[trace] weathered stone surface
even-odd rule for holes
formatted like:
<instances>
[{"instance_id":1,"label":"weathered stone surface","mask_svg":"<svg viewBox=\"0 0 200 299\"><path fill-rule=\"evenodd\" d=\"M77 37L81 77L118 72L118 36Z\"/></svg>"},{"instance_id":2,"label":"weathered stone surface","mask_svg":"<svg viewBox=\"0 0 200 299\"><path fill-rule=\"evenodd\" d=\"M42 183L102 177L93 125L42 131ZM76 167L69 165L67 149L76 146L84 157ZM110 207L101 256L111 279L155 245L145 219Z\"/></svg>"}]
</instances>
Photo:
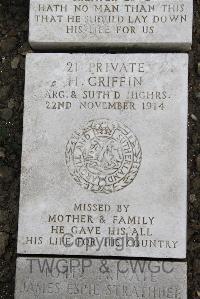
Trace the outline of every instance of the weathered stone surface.
<instances>
[{"instance_id":1,"label":"weathered stone surface","mask_svg":"<svg viewBox=\"0 0 200 299\"><path fill-rule=\"evenodd\" d=\"M130 47L153 48L157 47L162 48L189 49L192 42L192 0L178 0L125 1L121 0L111 1L104 0L98 1L89 0L82 1L64 0L58 3L54 0L31 0L30 7L30 23L29 40L33 48L52 48L93 47L118 47Z\"/></svg>"},{"instance_id":2,"label":"weathered stone surface","mask_svg":"<svg viewBox=\"0 0 200 299\"><path fill-rule=\"evenodd\" d=\"M186 275L186 263L182 262L170 262L142 260L119 260L91 259L65 258L61 259L43 258L27 258L18 258L17 265L15 299L29 299L36 298L40 299L53 298L59 299L64 298L68 299L73 298L89 299L92 298L110 299L123 298L146 298L151 299L160 298L164 299L171 298L177 298L186 299L187 282Z\"/></svg>"},{"instance_id":3,"label":"weathered stone surface","mask_svg":"<svg viewBox=\"0 0 200 299\"><path fill-rule=\"evenodd\" d=\"M177 258L184 258L186 247L186 195L187 109L187 70L188 58L186 54L125 54L121 55L91 54L52 54L31 54L27 56L24 115L24 126L19 227L18 253L49 254L121 256Z\"/></svg>"}]
</instances>

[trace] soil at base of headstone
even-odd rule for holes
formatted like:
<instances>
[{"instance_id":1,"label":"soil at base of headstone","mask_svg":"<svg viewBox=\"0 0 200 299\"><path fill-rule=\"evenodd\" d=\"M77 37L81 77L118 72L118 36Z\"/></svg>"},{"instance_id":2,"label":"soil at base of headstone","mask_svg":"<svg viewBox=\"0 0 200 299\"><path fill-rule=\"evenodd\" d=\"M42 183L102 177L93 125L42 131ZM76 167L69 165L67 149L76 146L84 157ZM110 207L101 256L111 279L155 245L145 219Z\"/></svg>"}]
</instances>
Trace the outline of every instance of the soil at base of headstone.
<instances>
[{"instance_id":1,"label":"soil at base of headstone","mask_svg":"<svg viewBox=\"0 0 200 299\"><path fill-rule=\"evenodd\" d=\"M25 57L26 53L31 52L28 42L28 22L29 0L1 0L0 5L0 52L1 56L0 67L0 299L9 298L13 298L14 294L17 230L20 177L21 148L22 142L23 116L23 100ZM200 298L200 188L200 80L200 0L195 0L194 14L193 47L190 53L189 78L189 91L188 138L188 249L187 253L188 259L188 298Z\"/></svg>"}]
</instances>

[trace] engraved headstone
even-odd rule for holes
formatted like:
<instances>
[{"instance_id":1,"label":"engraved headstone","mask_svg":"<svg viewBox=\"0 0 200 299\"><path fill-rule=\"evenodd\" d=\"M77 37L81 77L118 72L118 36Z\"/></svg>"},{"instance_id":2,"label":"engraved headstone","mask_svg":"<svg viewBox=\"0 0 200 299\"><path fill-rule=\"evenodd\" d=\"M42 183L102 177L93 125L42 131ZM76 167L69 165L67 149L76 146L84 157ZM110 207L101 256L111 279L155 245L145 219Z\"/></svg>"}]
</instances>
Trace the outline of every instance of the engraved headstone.
<instances>
[{"instance_id":1,"label":"engraved headstone","mask_svg":"<svg viewBox=\"0 0 200 299\"><path fill-rule=\"evenodd\" d=\"M107 298L111 299L122 298L144 298L153 299L158 298L162 299L173 298L177 298L186 299L187 282L186 277L186 263L182 262L155 261L143 260L106 260L102 259L54 258L50 258L24 257L17 260L16 282L15 299L30 299L34 298L43 299L50 298L55 299L60 299L64 298L69 299L75 298L88 299Z\"/></svg>"},{"instance_id":2,"label":"engraved headstone","mask_svg":"<svg viewBox=\"0 0 200 299\"><path fill-rule=\"evenodd\" d=\"M18 253L29 254L46 254L120 256L174 258L185 258L186 246L186 209L187 95L188 54L55 54L31 54L27 56L26 70L21 188L19 222Z\"/></svg>"},{"instance_id":3,"label":"engraved headstone","mask_svg":"<svg viewBox=\"0 0 200 299\"><path fill-rule=\"evenodd\" d=\"M80 1L70 0L57 1L53 0L30 0L30 21L29 40L32 47L41 49L46 48L59 48L86 47L112 47L123 48L121 47L162 48L187 49L191 48L192 38L192 20L193 0L157 0L145 1L138 0L132 1L116 0L112 1L104 0L84 0Z\"/></svg>"}]
</instances>

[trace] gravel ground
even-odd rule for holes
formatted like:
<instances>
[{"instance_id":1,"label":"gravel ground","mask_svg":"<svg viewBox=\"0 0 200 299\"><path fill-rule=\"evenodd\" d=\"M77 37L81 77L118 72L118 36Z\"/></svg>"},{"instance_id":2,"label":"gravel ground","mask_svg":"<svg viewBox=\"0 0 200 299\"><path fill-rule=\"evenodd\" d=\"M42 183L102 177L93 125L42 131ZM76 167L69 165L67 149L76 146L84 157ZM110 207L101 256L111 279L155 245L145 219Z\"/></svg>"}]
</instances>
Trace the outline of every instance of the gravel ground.
<instances>
[{"instance_id":1,"label":"gravel ground","mask_svg":"<svg viewBox=\"0 0 200 299\"><path fill-rule=\"evenodd\" d=\"M28 23L28 0L0 0L0 52L1 56L0 67L0 299L9 298L13 298L16 254L17 228L20 173L20 167L22 136L23 102L24 74L24 66L26 53L31 51L27 41ZM189 81L189 88L188 143L188 298L200 298L200 205L200 107L199 103L200 99L200 0L195 0L194 16L195 14L194 27L193 48L190 54Z\"/></svg>"}]
</instances>

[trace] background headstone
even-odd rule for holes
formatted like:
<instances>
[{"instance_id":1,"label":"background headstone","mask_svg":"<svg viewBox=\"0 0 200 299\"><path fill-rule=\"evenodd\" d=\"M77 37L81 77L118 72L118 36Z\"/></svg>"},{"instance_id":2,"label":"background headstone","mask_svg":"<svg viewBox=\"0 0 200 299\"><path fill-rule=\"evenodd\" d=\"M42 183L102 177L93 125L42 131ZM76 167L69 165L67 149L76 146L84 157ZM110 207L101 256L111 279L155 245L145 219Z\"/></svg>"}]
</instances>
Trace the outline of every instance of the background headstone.
<instances>
[{"instance_id":1,"label":"background headstone","mask_svg":"<svg viewBox=\"0 0 200 299\"><path fill-rule=\"evenodd\" d=\"M186 299L187 282L186 275L186 263L182 262L173 262L141 260L108 260L102 259L54 258L50 258L24 257L17 260L16 282L15 299L30 299L34 298L43 299L50 298L55 299L67 298L65 299L76 298L87 299L94 298L108 298L112 299L117 298L146 298L150 299L161 298L177 298Z\"/></svg>"},{"instance_id":2,"label":"background headstone","mask_svg":"<svg viewBox=\"0 0 200 299\"><path fill-rule=\"evenodd\" d=\"M192 42L192 28L193 2L190 0L170 0L142 1L138 0L134 1L122 1L124 0L108 1L104 0L100 1L61 1L58 3L54 0L30 0L30 21L29 40L32 47L42 49L84 47L96 48L100 47L111 48L133 47L148 48L160 48L164 49L168 48L188 50L191 46Z\"/></svg>"}]
</instances>

